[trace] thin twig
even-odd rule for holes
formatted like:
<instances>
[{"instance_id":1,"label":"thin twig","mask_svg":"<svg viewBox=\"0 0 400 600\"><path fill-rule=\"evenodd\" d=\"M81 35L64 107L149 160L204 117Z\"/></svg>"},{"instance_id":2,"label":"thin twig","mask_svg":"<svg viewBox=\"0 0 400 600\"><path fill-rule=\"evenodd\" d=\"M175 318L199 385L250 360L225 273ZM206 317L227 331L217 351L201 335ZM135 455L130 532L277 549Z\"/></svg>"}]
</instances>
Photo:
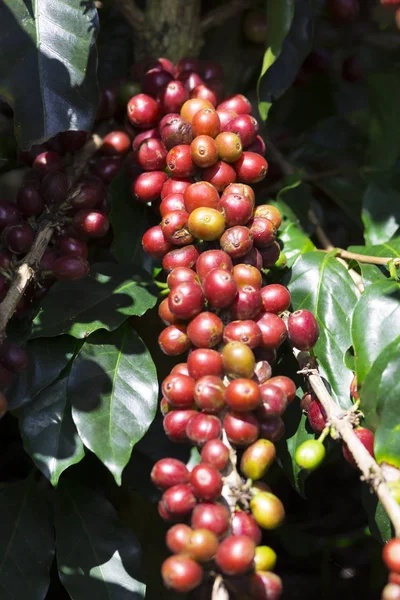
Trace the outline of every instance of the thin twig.
<instances>
[{"instance_id":1,"label":"thin twig","mask_svg":"<svg viewBox=\"0 0 400 600\"><path fill-rule=\"evenodd\" d=\"M114 0L114 3L129 25L135 30L142 30L145 19L145 16L141 9L137 6L134 0Z\"/></svg>"},{"instance_id":2,"label":"thin twig","mask_svg":"<svg viewBox=\"0 0 400 600\"><path fill-rule=\"evenodd\" d=\"M231 0L231 2L222 5L209 11L203 18L200 25L201 31L203 33L215 27L224 23L228 19L249 8L254 4L254 0Z\"/></svg>"},{"instance_id":3,"label":"thin twig","mask_svg":"<svg viewBox=\"0 0 400 600\"><path fill-rule=\"evenodd\" d=\"M362 479L366 481L374 491L381 502L393 526L396 537L400 537L400 506L390 492L382 470L375 460L355 434L352 423L351 411L343 411L329 393L321 377L315 368L303 368L310 358L309 356L294 350L295 355L303 369L301 373L305 375L315 394L325 410L328 421L337 437L341 438L347 446L363 476Z\"/></svg>"},{"instance_id":4,"label":"thin twig","mask_svg":"<svg viewBox=\"0 0 400 600\"><path fill-rule=\"evenodd\" d=\"M228 463L222 474L223 476L223 487L221 495L225 500L232 514L235 512L237 501L237 495L232 491L240 488L243 482L237 470L237 457L235 449L233 448L228 439L224 428L222 428L222 440L224 444L229 450L229 458Z\"/></svg>"},{"instance_id":5,"label":"thin twig","mask_svg":"<svg viewBox=\"0 0 400 600\"><path fill-rule=\"evenodd\" d=\"M378 265L386 266L392 260L397 268L400 267L400 258L386 257L379 257L366 255L355 253L339 248L336 249L337 254L336 255L344 259L349 260L355 260L362 263Z\"/></svg>"}]
</instances>

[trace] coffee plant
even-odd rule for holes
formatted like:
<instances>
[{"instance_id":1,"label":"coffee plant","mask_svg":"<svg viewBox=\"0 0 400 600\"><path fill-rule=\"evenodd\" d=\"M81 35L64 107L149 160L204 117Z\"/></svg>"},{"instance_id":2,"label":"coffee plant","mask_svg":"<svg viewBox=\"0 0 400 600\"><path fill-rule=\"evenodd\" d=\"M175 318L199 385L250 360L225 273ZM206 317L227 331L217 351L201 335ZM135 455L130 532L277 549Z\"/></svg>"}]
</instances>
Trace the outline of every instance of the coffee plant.
<instances>
[{"instance_id":1,"label":"coffee plant","mask_svg":"<svg viewBox=\"0 0 400 600\"><path fill-rule=\"evenodd\" d=\"M55 2L48 0L4 0L0 7L0 512L0 597L12 600L243 599L335 598L400 599L400 141L398 126L400 99L400 0L250 0L246 1L116 0Z\"/></svg>"}]
</instances>

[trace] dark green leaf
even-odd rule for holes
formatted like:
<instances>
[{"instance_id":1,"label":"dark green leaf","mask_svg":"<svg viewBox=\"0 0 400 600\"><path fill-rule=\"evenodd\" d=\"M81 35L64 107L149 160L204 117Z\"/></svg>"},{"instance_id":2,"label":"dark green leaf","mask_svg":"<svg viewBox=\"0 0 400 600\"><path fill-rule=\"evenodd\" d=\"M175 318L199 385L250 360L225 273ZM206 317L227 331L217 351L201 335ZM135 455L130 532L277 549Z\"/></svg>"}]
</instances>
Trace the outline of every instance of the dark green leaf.
<instances>
[{"instance_id":1,"label":"dark green leaf","mask_svg":"<svg viewBox=\"0 0 400 600\"><path fill-rule=\"evenodd\" d=\"M70 282L58 282L53 285L42 304L41 310L34 321L33 326L32 338L43 337L51 337L66 333L78 338L85 338L98 329L114 330L131 315L141 316L150 308L155 305L157 299L149 282L149 275L144 271L124 265L119 265L112 263L100 263L92 266L89 276L82 280Z\"/></svg>"},{"instance_id":2,"label":"dark green leaf","mask_svg":"<svg viewBox=\"0 0 400 600\"><path fill-rule=\"evenodd\" d=\"M0 530L0 592L2 600L43 600L46 596L50 580L50 569L54 556L55 550L54 536L50 512L45 491L39 489L33 477L29 477L26 481L15 484L7 484L0 489L0 503L2 518L2 524Z\"/></svg>"},{"instance_id":3,"label":"dark green leaf","mask_svg":"<svg viewBox=\"0 0 400 600\"><path fill-rule=\"evenodd\" d=\"M400 153L400 139L398 133L398 108L400 104L400 74L396 71L387 72L373 73L368 78L368 95L370 115L370 128L369 159L372 167L383 169L388 169L392 166L398 158Z\"/></svg>"},{"instance_id":4,"label":"dark green leaf","mask_svg":"<svg viewBox=\"0 0 400 600\"><path fill-rule=\"evenodd\" d=\"M269 46L264 56L263 64L258 84L259 111L262 119L266 120L273 101L280 97L293 82L303 61L312 48L315 20L317 12L318 0L304 0L300 3L293 0L270 0L267 7L268 37Z\"/></svg>"},{"instance_id":5,"label":"dark green leaf","mask_svg":"<svg viewBox=\"0 0 400 600\"><path fill-rule=\"evenodd\" d=\"M365 288L367 287L376 281L381 280L387 279L380 269L375 265L368 264L364 263L359 263L359 267L360 269L363 282Z\"/></svg>"},{"instance_id":6,"label":"dark green leaf","mask_svg":"<svg viewBox=\"0 0 400 600\"><path fill-rule=\"evenodd\" d=\"M361 222L360 215L362 208L363 197L365 190L365 182L359 173L355 172L347 175L330 175L318 180L317 184L319 188L329 196L346 214L354 223L361 227Z\"/></svg>"},{"instance_id":7,"label":"dark green leaf","mask_svg":"<svg viewBox=\"0 0 400 600\"><path fill-rule=\"evenodd\" d=\"M389 280L385 280L376 282L368 287L362 295L354 311L351 329L352 341L355 353L355 364L358 381L360 385L364 382L374 362L385 348L400 336L400 283Z\"/></svg>"},{"instance_id":8,"label":"dark green leaf","mask_svg":"<svg viewBox=\"0 0 400 600\"><path fill-rule=\"evenodd\" d=\"M27 343L26 348L29 358L28 367L16 377L7 392L8 403L10 410L14 410L32 401L35 396L53 382L54 382L71 359L77 343L74 338L67 336L61 336L56 338L33 340Z\"/></svg>"},{"instance_id":9,"label":"dark green leaf","mask_svg":"<svg viewBox=\"0 0 400 600\"><path fill-rule=\"evenodd\" d=\"M130 325L126 324L113 333L97 332L85 343L72 366L68 387L68 394L72 407L73 418L83 443L96 454L112 473L119 484L122 472L130 457L133 446L143 437L155 416L158 390L156 370L150 355L142 341Z\"/></svg>"},{"instance_id":10,"label":"dark green leaf","mask_svg":"<svg viewBox=\"0 0 400 600\"><path fill-rule=\"evenodd\" d=\"M364 236L367 244L381 244L390 240L400 227L400 193L394 189L389 187L371 183L368 187L364 195L362 217L365 228Z\"/></svg>"},{"instance_id":11,"label":"dark green leaf","mask_svg":"<svg viewBox=\"0 0 400 600\"><path fill-rule=\"evenodd\" d=\"M282 217L282 224L279 233L279 238L283 245L283 250L288 260L287 264L289 268L295 261L299 255L308 252L312 251L316 248L313 243L301 227L300 222L291 208L287 205L285 201L281 200L282 194L286 188L280 192L277 201L273 204L280 210ZM299 190L300 195L302 193L300 188L294 188L290 194L292 197L296 195L294 191Z\"/></svg>"},{"instance_id":12,"label":"dark green leaf","mask_svg":"<svg viewBox=\"0 0 400 600\"><path fill-rule=\"evenodd\" d=\"M368 523L371 534L381 543L385 543L393 537L390 520L381 503L367 484L363 484L361 499L368 518Z\"/></svg>"},{"instance_id":13,"label":"dark green leaf","mask_svg":"<svg viewBox=\"0 0 400 600\"><path fill-rule=\"evenodd\" d=\"M72 129L90 131L97 110L98 92L96 75L97 57L95 42L98 28L97 12L92 1L70 0L66 2L55 2L51 0L6 0L0 4L1 39L0 44L0 70L2 74L1 93L13 105L16 137L20 146L24 149L47 140L61 131ZM29 81L29 93L22 93L26 86Z\"/></svg>"},{"instance_id":14,"label":"dark green leaf","mask_svg":"<svg viewBox=\"0 0 400 600\"><path fill-rule=\"evenodd\" d=\"M152 225L148 207L135 201L130 190L131 182L124 173L120 173L113 181L109 190L111 205L111 211L110 218L113 229L113 239L112 250L119 263L133 264L142 266L151 272L152 261L148 254L144 252L141 242L143 233Z\"/></svg>"},{"instance_id":15,"label":"dark green leaf","mask_svg":"<svg viewBox=\"0 0 400 600\"><path fill-rule=\"evenodd\" d=\"M348 408L351 404L349 390L352 377L351 371L345 366L344 357L347 350L351 345L350 325L353 311L358 299L358 291L346 268L332 256L318 252L310 252L299 257L293 266L290 280L288 286L291 293L294 311L303 308L313 312L318 322L320 330L320 337L314 349L322 372L331 386L333 394L342 408Z\"/></svg>"},{"instance_id":16,"label":"dark green leaf","mask_svg":"<svg viewBox=\"0 0 400 600\"><path fill-rule=\"evenodd\" d=\"M25 449L38 467L55 487L58 483L59 477L64 470L80 461L84 456L84 447L78 435L71 413L71 407L67 400L67 392L68 376L56 381L35 396L31 402L23 407L19 415L19 424Z\"/></svg>"},{"instance_id":17,"label":"dark green leaf","mask_svg":"<svg viewBox=\"0 0 400 600\"><path fill-rule=\"evenodd\" d=\"M376 245L360 246L350 246L348 250L355 253L371 256L381 257L396 258L400 258L400 237L397 237L385 243Z\"/></svg>"},{"instance_id":18,"label":"dark green leaf","mask_svg":"<svg viewBox=\"0 0 400 600\"><path fill-rule=\"evenodd\" d=\"M141 550L133 532L122 526L112 505L101 496L89 489L64 479L57 490L55 517L57 558L59 575L72 600L87 600L91 598L98 600L139 600L145 596L145 586L141 581Z\"/></svg>"}]
</instances>

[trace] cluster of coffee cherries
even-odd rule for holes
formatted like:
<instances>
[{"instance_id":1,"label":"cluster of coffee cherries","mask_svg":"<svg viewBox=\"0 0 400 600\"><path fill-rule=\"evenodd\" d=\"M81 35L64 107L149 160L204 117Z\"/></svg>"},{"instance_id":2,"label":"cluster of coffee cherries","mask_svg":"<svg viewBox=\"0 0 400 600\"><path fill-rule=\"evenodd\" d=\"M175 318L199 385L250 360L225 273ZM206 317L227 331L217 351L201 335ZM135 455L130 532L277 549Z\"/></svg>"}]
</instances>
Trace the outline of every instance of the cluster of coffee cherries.
<instances>
[{"instance_id":1,"label":"cluster of coffee cherries","mask_svg":"<svg viewBox=\"0 0 400 600\"><path fill-rule=\"evenodd\" d=\"M255 206L254 184L265 176L268 166L264 158L264 146L248 100L240 94L218 103L216 88L199 79L209 68L189 58L177 65L172 78L160 68L152 69L143 76L144 92L137 94L128 101L128 118L133 125L145 130L134 139L134 154L139 172L132 182L132 192L138 202L149 203L160 213L161 222L143 234L143 247L152 257L163 260L168 296L159 304L159 315L166 326L158 338L161 349L170 357L188 353L186 362L178 363L163 381L161 405L165 433L171 441L196 445L202 460L190 472L183 462L168 457L156 462L151 475L153 483L164 492L158 505L161 517L172 524L165 541L173 554L161 566L165 586L184 593L195 589L220 572L228 586L244 586L253 598L276 600L281 594L281 580L273 573L276 557L272 547L261 545L262 529L271 530L282 525L285 511L280 500L262 480L275 458L275 442L284 435L283 412L296 395L296 384L286 376L272 376L271 364L276 361L278 349L287 341L301 350L311 350L318 338L318 324L307 309L290 313L291 295L283 285L263 282L263 269L271 268L281 256L277 236L282 217L274 205Z\"/></svg>"}]
</instances>

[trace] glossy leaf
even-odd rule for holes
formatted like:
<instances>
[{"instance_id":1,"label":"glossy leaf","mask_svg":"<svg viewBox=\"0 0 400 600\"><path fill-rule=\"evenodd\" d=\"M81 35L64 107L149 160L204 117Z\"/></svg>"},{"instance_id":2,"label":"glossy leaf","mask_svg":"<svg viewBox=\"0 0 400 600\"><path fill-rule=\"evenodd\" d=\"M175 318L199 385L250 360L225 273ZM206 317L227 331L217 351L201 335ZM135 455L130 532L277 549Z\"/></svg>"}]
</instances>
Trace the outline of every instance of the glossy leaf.
<instances>
[{"instance_id":1,"label":"glossy leaf","mask_svg":"<svg viewBox=\"0 0 400 600\"><path fill-rule=\"evenodd\" d=\"M47 140L61 131L72 129L89 131L93 124L98 102L98 89L96 76L97 56L95 42L98 29L97 11L92 1L70 0L66 2L55 2L51 0L6 0L0 4L0 19L2 30L0 45L0 70L2 74L1 93L14 108L15 132L19 145L24 149ZM25 88L29 81L29 93L21 93Z\"/></svg>"},{"instance_id":2,"label":"glossy leaf","mask_svg":"<svg viewBox=\"0 0 400 600\"><path fill-rule=\"evenodd\" d=\"M91 597L100 600L139 600L145 596L145 586L141 581L141 552L140 547L132 531L122 526L112 505L102 496L87 488L67 480L63 480L57 491L55 507L55 518L57 561L60 579L72 600L86 600Z\"/></svg>"},{"instance_id":3,"label":"glossy leaf","mask_svg":"<svg viewBox=\"0 0 400 600\"><path fill-rule=\"evenodd\" d=\"M369 159L372 167L382 169L388 169L393 166L400 154L400 140L397 132L398 126L398 108L400 104L400 77L398 71L389 71L370 74L368 78L368 102L370 114L370 126Z\"/></svg>"},{"instance_id":4,"label":"glossy leaf","mask_svg":"<svg viewBox=\"0 0 400 600\"><path fill-rule=\"evenodd\" d=\"M85 344L72 365L68 386L68 394L72 407L72 415L82 441L107 467L120 485L122 471L129 460L133 446L143 437L155 416L158 390L156 370L150 355L142 341L130 325L126 324L113 333L97 332Z\"/></svg>"},{"instance_id":5,"label":"glossy leaf","mask_svg":"<svg viewBox=\"0 0 400 600\"><path fill-rule=\"evenodd\" d=\"M85 456L84 447L78 435L71 413L71 407L67 400L67 392L68 376L56 381L35 396L29 404L25 405L19 414L19 424L25 449L40 470L55 487L58 483L59 477L65 469L79 462Z\"/></svg>"},{"instance_id":6,"label":"glossy leaf","mask_svg":"<svg viewBox=\"0 0 400 600\"><path fill-rule=\"evenodd\" d=\"M26 480L13 485L8 483L0 489L0 506L2 517L2 523L0 529L0 590L1 598L5 600L43 600L46 596L50 581L50 570L55 552L55 546L50 507L47 503L46 493L44 489L39 489L32 475Z\"/></svg>"},{"instance_id":7,"label":"glossy leaf","mask_svg":"<svg viewBox=\"0 0 400 600\"><path fill-rule=\"evenodd\" d=\"M383 350L397 339L400 335L400 283L389 280L376 282L367 288L361 297L354 311L351 329L352 340L355 356L355 366L359 384L363 384L374 363Z\"/></svg>"},{"instance_id":8,"label":"glossy leaf","mask_svg":"<svg viewBox=\"0 0 400 600\"><path fill-rule=\"evenodd\" d=\"M140 266L151 272L153 262L150 256L144 252L141 241L144 232L153 225L150 218L148 207L135 201L130 190L131 182L124 173L120 173L113 181L109 189L111 208L110 218L113 229L113 239L112 250L119 263L132 264Z\"/></svg>"},{"instance_id":9,"label":"glossy leaf","mask_svg":"<svg viewBox=\"0 0 400 600\"><path fill-rule=\"evenodd\" d=\"M77 343L74 338L67 336L60 336L56 338L31 340L27 343L26 348L29 358L28 367L14 378L11 386L7 391L7 397L10 410L14 410L32 401L34 397L55 381L71 359L75 350Z\"/></svg>"},{"instance_id":10,"label":"glossy leaf","mask_svg":"<svg viewBox=\"0 0 400 600\"><path fill-rule=\"evenodd\" d=\"M348 250L355 253L372 256L381 257L396 258L400 258L400 236L399 236L385 243L376 245L358 246L350 246Z\"/></svg>"},{"instance_id":11,"label":"glossy leaf","mask_svg":"<svg viewBox=\"0 0 400 600\"><path fill-rule=\"evenodd\" d=\"M380 269L375 265L368 264L364 263L359 263L359 267L360 269L363 282L365 288L379 280L385 280L386 278Z\"/></svg>"},{"instance_id":12,"label":"glossy leaf","mask_svg":"<svg viewBox=\"0 0 400 600\"><path fill-rule=\"evenodd\" d=\"M385 543L393 537L392 533L391 522L381 503L367 484L363 484L361 497L362 503L367 514L369 530L374 537L376 539L381 543Z\"/></svg>"},{"instance_id":13,"label":"glossy leaf","mask_svg":"<svg viewBox=\"0 0 400 600\"><path fill-rule=\"evenodd\" d=\"M293 82L301 65L312 47L314 27L317 10L318 0L304 0L300 3L293 0L271 0L267 6L268 38L269 46L265 54L258 84L259 111L262 118L266 120L273 101L280 97Z\"/></svg>"},{"instance_id":14,"label":"glossy leaf","mask_svg":"<svg viewBox=\"0 0 400 600\"><path fill-rule=\"evenodd\" d=\"M283 245L283 250L288 260L287 264L290 268L299 255L312 251L316 248L313 243L301 226L300 222L293 210L287 205L285 201L280 199L282 196L282 192L280 192L278 200L273 204L280 210L282 217L282 224L279 231L279 239ZM300 193L301 195L301 190L298 188ZM294 189L292 195L295 191Z\"/></svg>"},{"instance_id":15,"label":"glossy leaf","mask_svg":"<svg viewBox=\"0 0 400 600\"><path fill-rule=\"evenodd\" d=\"M51 337L66 333L78 338L85 338L98 329L114 330L131 315L141 316L150 308L155 305L157 298L153 293L148 274L137 268L111 263L99 263L92 266L90 274L82 280L71 282L58 282L53 285L43 302L39 313L33 323L32 338L43 337Z\"/></svg>"},{"instance_id":16,"label":"glossy leaf","mask_svg":"<svg viewBox=\"0 0 400 600\"><path fill-rule=\"evenodd\" d=\"M371 183L368 187L364 196L363 202L362 219L365 227L364 236L367 244L369 245L385 243L393 237L400 228L400 192L390 187Z\"/></svg>"},{"instance_id":17,"label":"glossy leaf","mask_svg":"<svg viewBox=\"0 0 400 600\"><path fill-rule=\"evenodd\" d=\"M351 404L349 390L352 377L351 371L345 366L344 359L345 354L351 343L350 327L352 314L358 299L359 293L346 268L332 256L318 252L310 252L299 257L293 267L288 287L291 293L293 310L304 308L313 312L318 322L320 330L319 339L314 349L322 372L331 386L333 395L342 408L348 408Z\"/></svg>"}]
</instances>

